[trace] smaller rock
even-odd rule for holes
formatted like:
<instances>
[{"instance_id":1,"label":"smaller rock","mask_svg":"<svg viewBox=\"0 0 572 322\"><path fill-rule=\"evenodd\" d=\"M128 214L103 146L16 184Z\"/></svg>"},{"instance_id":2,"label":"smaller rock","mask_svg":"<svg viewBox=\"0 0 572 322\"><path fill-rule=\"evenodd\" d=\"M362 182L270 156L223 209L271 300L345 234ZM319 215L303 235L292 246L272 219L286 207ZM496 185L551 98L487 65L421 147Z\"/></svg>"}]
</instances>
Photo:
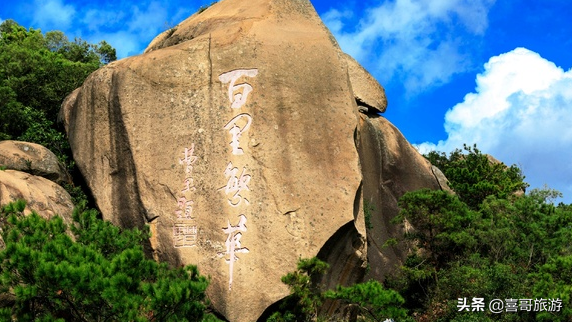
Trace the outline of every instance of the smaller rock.
<instances>
[{"instance_id":1,"label":"smaller rock","mask_svg":"<svg viewBox=\"0 0 572 322\"><path fill-rule=\"evenodd\" d=\"M455 194L455 192L450 188L448 184L448 180L441 170L437 167L433 165L432 166L432 171L440 186L441 190L447 191L453 194Z\"/></svg>"},{"instance_id":2,"label":"smaller rock","mask_svg":"<svg viewBox=\"0 0 572 322\"><path fill-rule=\"evenodd\" d=\"M34 211L43 218L49 219L56 215L61 217L66 225L70 226L73 222L72 216L74 207L71 197L64 188L53 182L45 178L19 171L11 170L0 170L0 208L12 202L22 199L27 202L24 212L27 215ZM4 242L0 236L0 248L5 247ZM1 307L6 298L0 298L0 307Z\"/></svg>"},{"instance_id":3,"label":"smaller rock","mask_svg":"<svg viewBox=\"0 0 572 322\"><path fill-rule=\"evenodd\" d=\"M384 113L387 107L387 101L384 89L372 75L366 70L352 57L344 53L344 57L348 67L348 72L354 96L361 113Z\"/></svg>"},{"instance_id":4,"label":"smaller rock","mask_svg":"<svg viewBox=\"0 0 572 322\"><path fill-rule=\"evenodd\" d=\"M46 178L61 185L67 183L71 183L71 177L62 164L58 160L55 154L43 146L38 144L19 141L6 140L0 142L0 166L6 169L17 170Z\"/></svg>"},{"instance_id":5,"label":"smaller rock","mask_svg":"<svg viewBox=\"0 0 572 322\"><path fill-rule=\"evenodd\" d=\"M64 188L45 178L19 171L13 170L0 170L0 207L20 199L26 200L27 204L25 212L28 215L31 211L35 211L41 216L48 219L57 214L61 216L67 224L72 224L72 214L74 207L71 197Z\"/></svg>"}]
</instances>

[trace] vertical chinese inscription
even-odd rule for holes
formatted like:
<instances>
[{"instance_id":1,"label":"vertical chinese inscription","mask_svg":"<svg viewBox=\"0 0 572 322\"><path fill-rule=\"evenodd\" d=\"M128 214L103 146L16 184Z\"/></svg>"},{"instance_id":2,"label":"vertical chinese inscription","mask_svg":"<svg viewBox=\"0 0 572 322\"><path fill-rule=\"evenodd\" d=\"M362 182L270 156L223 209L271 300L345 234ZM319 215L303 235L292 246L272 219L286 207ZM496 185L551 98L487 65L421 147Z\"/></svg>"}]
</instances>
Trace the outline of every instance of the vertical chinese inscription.
<instances>
[{"instance_id":1,"label":"vertical chinese inscription","mask_svg":"<svg viewBox=\"0 0 572 322\"><path fill-rule=\"evenodd\" d=\"M226 185L218 189L224 191L227 202L231 207L250 206L250 201L242 194L250 190L248 186L252 177L248 172L245 166L235 166L231 160L224 171L224 175L226 179ZM227 235L226 242L226 252L218 253L219 257L225 257L226 264L229 264L229 291L232 290L234 264L239 258L235 255L238 253L249 253L248 247L243 247L241 243L242 233L247 231L246 226L247 217L243 214L239 214L239 223L235 226L231 225L230 220L227 221L227 226L221 230ZM241 77L248 78L255 77L258 73L258 69L239 69L224 73L219 76L219 80L224 84L229 84L228 89L228 97L231 109L240 109L246 104L249 94L253 91L253 87L246 82L238 84L236 83ZM239 113L233 117L223 128L230 136L231 155L236 156L243 156L245 151L241 148L240 141L242 135L249 130L252 124L252 116L246 113Z\"/></svg>"},{"instance_id":2,"label":"vertical chinese inscription","mask_svg":"<svg viewBox=\"0 0 572 322\"><path fill-rule=\"evenodd\" d=\"M178 160L180 165L185 165L185 176L183 180L182 188L179 193L179 197L177 201L176 219L173 226L173 240L175 248L190 247L196 246L197 238L197 227L194 219L192 216L194 202L191 198L191 194L196 190L192 176L193 172L193 165L197 160L197 156L194 155L195 146L193 142L189 148L185 147L182 153L183 157Z\"/></svg>"},{"instance_id":3,"label":"vertical chinese inscription","mask_svg":"<svg viewBox=\"0 0 572 322\"><path fill-rule=\"evenodd\" d=\"M219 257L225 257L225 261L229 264L229 270L230 274L229 281L229 291L232 288L234 263L239 259L236 255L238 253L248 253L249 251L247 247L242 247L241 242L242 232L247 232L246 223L247 219L245 215L241 214L239 217L239 221L236 226L232 226L229 220L226 228L223 228L223 232L227 234L227 238L225 242L226 248L226 252L217 253Z\"/></svg>"}]
</instances>

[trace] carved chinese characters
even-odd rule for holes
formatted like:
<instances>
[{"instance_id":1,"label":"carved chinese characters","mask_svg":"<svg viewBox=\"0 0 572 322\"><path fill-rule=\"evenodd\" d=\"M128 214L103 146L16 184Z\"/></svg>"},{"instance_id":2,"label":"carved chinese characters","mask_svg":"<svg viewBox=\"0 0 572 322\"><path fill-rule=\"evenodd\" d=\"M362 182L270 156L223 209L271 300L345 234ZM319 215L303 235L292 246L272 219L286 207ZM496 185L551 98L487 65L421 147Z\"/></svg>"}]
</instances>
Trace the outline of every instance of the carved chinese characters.
<instances>
[{"instance_id":1,"label":"carved chinese characters","mask_svg":"<svg viewBox=\"0 0 572 322\"><path fill-rule=\"evenodd\" d=\"M241 206L247 207L250 203L247 197L243 194L250 190L248 186L252 177L247 171L245 166L235 166L232 161L229 161L224 173L226 180L226 185L217 190L224 190L228 205L234 208ZM249 253L248 247L243 247L241 243L242 233L247 231L246 223L247 217L243 214L238 214L239 220L237 226L232 226L229 219L226 227L222 229L227 236L226 243L226 252L217 254L221 257L225 256L225 260L229 265L229 290L232 290L234 263L239 259L236 253ZM236 84L240 77L255 77L258 73L258 69L240 69L221 74L218 79L224 84L229 83L228 92L228 98L231 104L231 109L240 109L245 105L249 94L253 91L253 87L247 83ZM241 113L234 116L223 128L230 136L231 155L236 156L240 156L244 155L244 151L240 144L240 140L242 135L249 130L252 124L252 117L246 113Z\"/></svg>"},{"instance_id":2,"label":"carved chinese characters","mask_svg":"<svg viewBox=\"0 0 572 322\"><path fill-rule=\"evenodd\" d=\"M242 107L246 102L248 95L252 90L252 86L246 83L235 85L236 81L242 76L253 77L258 74L258 69L249 69L247 70L236 70L225 73L219 76L219 80L224 84L229 83L228 93L229 99L231 103L231 108L235 108L234 109Z\"/></svg>"},{"instance_id":3,"label":"carved chinese characters","mask_svg":"<svg viewBox=\"0 0 572 322\"><path fill-rule=\"evenodd\" d=\"M228 204L233 207L238 207L243 200L248 206L249 202L248 199L244 198L239 194L244 190L249 191L248 185L251 179L251 175L245 174L246 168L243 167L239 177L237 176L238 172L238 168L233 166L232 162L229 163L224 173L226 178L229 178L226 186L219 189L219 190L224 189L225 193L228 195L232 193L232 196L228 200Z\"/></svg>"},{"instance_id":4,"label":"carved chinese characters","mask_svg":"<svg viewBox=\"0 0 572 322\"><path fill-rule=\"evenodd\" d=\"M193 165L196 162L197 158L194 154L195 145L193 143L190 148L185 148L183 153L183 158L179 158L179 165L185 165L185 176L178 200L177 201L176 220L173 226L173 240L175 248L188 247L196 246L197 238L197 227L194 219L192 216L193 206L194 202L190 198L191 193L196 190L192 177Z\"/></svg>"},{"instance_id":5,"label":"carved chinese characters","mask_svg":"<svg viewBox=\"0 0 572 322\"><path fill-rule=\"evenodd\" d=\"M232 138L230 144L232 148L232 155L240 155L245 154L243 150L239 145L239 140L243 133L249 129L252 122L252 117L245 113L244 114L240 114L235 117L229 122L225 125L224 129L228 131ZM236 125L242 123L242 126Z\"/></svg>"},{"instance_id":6,"label":"carved chinese characters","mask_svg":"<svg viewBox=\"0 0 572 322\"><path fill-rule=\"evenodd\" d=\"M234 263L239 259L236 255L238 253L247 253L249 252L248 248L242 246L240 240L242 236L242 232L246 232L246 223L247 219L245 215L241 214L239 217L239 221L236 226L232 226L229 220L226 228L223 228L223 232L228 235L225 243L226 247L226 252L217 254L221 257L229 255L229 258L225 258L225 260L229 265L229 270L230 274L229 281L229 291L232 288Z\"/></svg>"}]
</instances>

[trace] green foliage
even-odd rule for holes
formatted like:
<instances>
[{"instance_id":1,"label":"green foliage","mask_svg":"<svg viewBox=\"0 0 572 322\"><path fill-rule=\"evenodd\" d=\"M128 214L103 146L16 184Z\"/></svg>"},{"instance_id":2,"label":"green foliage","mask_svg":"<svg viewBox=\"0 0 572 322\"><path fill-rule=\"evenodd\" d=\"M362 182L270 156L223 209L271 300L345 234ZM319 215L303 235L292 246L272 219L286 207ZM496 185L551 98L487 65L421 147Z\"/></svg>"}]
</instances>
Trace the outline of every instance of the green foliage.
<instances>
[{"instance_id":1,"label":"green foliage","mask_svg":"<svg viewBox=\"0 0 572 322\"><path fill-rule=\"evenodd\" d=\"M386 240L382 246L383 248L388 247L395 246L399 244L399 242L397 238L390 238Z\"/></svg>"},{"instance_id":2,"label":"green foliage","mask_svg":"<svg viewBox=\"0 0 572 322\"><path fill-rule=\"evenodd\" d=\"M335 291L328 291L324 294L326 298L340 300L346 305L352 308L356 308L362 318L366 320L383 321L388 318L399 319L401 320L406 318L407 314L406 310L400 307L404 304L404 299L395 290L386 290L379 282L371 280L367 282L358 284L348 287L343 287L339 286Z\"/></svg>"},{"instance_id":3,"label":"green foliage","mask_svg":"<svg viewBox=\"0 0 572 322\"><path fill-rule=\"evenodd\" d=\"M426 156L432 164L436 166L442 171L449 181L450 187L454 190L461 200L469 206L472 210L477 210L480 204L489 196L495 196L499 198L507 198L516 192L525 190L528 185L524 181L524 176L518 167L514 165L508 167L502 163L492 162L487 155L481 153L475 145L471 148L465 144L462 150L458 149L451 153L448 158L445 153L441 153L433 151Z\"/></svg>"},{"instance_id":4,"label":"green foliage","mask_svg":"<svg viewBox=\"0 0 572 322\"><path fill-rule=\"evenodd\" d=\"M69 193L72 199L72 203L75 205L79 205L83 203L86 204L88 203L88 197L80 186L75 186L72 184L63 184L64 189Z\"/></svg>"},{"instance_id":5,"label":"green foliage","mask_svg":"<svg viewBox=\"0 0 572 322\"><path fill-rule=\"evenodd\" d=\"M329 265L315 257L310 259L300 259L297 266L297 270L282 277L282 282L290 287L291 293L284 301L281 306L282 312L275 312L268 321L280 322L297 321L312 321L318 317L318 310L324 300L324 296L319 286L315 284L312 280L327 272Z\"/></svg>"},{"instance_id":6,"label":"green foliage","mask_svg":"<svg viewBox=\"0 0 572 322\"><path fill-rule=\"evenodd\" d=\"M422 189L417 191L407 193L399 199L400 214L392 220L396 223L402 223L406 220L414 224L416 229L405 233L405 239L412 241L414 246L422 248L428 251L428 259L433 267L439 269L443 263L470 250L478 243L472 231L472 223L478 219L478 213L472 211L456 196L441 190Z\"/></svg>"},{"instance_id":7,"label":"green foliage","mask_svg":"<svg viewBox=\"0 0 572 322\"><path fill-rule=\"evenodd\" d=\"M556 206L551 202L561 194L551 189L534 189L526 195L518 196L502 192L497 187L476 206L470 207L460 197L441 191L422 190L406 193L399 201L401 212L393 222L400 223L407 221L413 225L414 229L405 233L403 239L407 241L411 251L398 276L389 279L386 285L399 291L405 299L407 307L414 312L417 320L446 321L465 321L470 317L457 309L457 298L483 297L487 301L494 299L561 298L563 303L561 312L525 312L498 314L483 312L478 316L478 321L569 321L572 317L572 311L564 307L571 307L572 275L570 259L572 255L572 206L561 204ZM472 199L482 198L484 189L465 189L465 198Z\"/></svg>"},{"instance_id":8,"label":"green foliage","mask_svg":"<svg viewBox=\"0 0 572 322\"><path fill-rule=\"evenodd\" d=\"M73 238L69 235L67 226L59 216L47 220L34 213L23 217L25 202L19 201L3 208L1 213L4 224L2 234L6 247L0 253L0 289L14 298L14 306L0 309L0 317L8 318L13 317L22 321L200 321L204 316L206 301L205 295L208 279L200 275L195 265L171 269L164 263L159 264L145 257L141 244L143 240L149 238L149 231L131 230L122 230L108 222L99 220L95 211L78 208L73 213L74 225L70 226Z\"/></svg>"},{"instance_id":9,"label":"green foliage","mask_svg":"<svg viewBox=\"0 0 572 322\"><path fill-rule=\"evenodd\" d=\"M533 294L537 298L549 298L553 299L558 298L562 300L562 314L555 315L548 312L541 312L537 317L539 321L569 321L572 316L572 255L568 255L549 259L545 264L540 267L538 271L529 275L534 282Z\"/></svg>"},{"instance_id":10,"label":"green foliage","mask_svg":"<svg viewBox=\"0 0 572 322\"><path fill-rule=\"evenodd\" d=\"M57 123L58 112L65 97L82 84L88 75L104 64L116 59L115 50L105 40L94 46L80 39L69 41L61 31L50 31L44 35L38 30L24 28L12 20L5 20L0 26L0 140L11 139L33 142L43 145L55 153L68 168L72 168L71 153L64 131Z\"/></svg>"},{"instance_id":11,"label":"green foliage","mask_svg":"<svg viewBox=\"0 0 572 322\"><path fill-rule=\"evenodd\" d=\"M364 210L364 216L365 224L366 228L371 229L373 229L373 224L372 226L371 220L373 213L375 210L375 205L374 205L366 200L364 200L364 206L363 204Z\"/></svg>"},{"instance_id":12,"label":"green foliage","mask_svg":"<svg viewBox=\"0 0 572 322\"><path fill-rule=\"evenodd\" d=\"M295 272L289 273L282 278L282 282L289 286L291 293L282 303L279 311L272 314L268 321L278 322L301 321L326 321L335 317L319 316L320 306L327 300L340 301L343 312L348 310L357 312L361 319L367 321L381 321L387 318L406 318L406 310L400 307L404 304L403 298L396 292L392 290L386 290L378 281L371 281L364 283L360 283L347 287L338 286L336 290L323 291L320 286L316 284L316 280L328 270L328 264L314 257L310 259L301 259Z\"/></svg>"}]
</instances>

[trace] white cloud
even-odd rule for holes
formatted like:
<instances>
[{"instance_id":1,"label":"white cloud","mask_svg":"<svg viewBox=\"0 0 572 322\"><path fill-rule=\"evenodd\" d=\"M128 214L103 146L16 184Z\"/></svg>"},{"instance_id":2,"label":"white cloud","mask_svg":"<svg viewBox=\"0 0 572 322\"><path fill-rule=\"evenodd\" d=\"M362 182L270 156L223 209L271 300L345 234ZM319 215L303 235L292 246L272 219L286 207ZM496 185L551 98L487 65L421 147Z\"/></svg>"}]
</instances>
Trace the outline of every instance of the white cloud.
<instances>
[{"instance_id":1,"label":"white cloud","mask_svg":"<svg viewBox=\"0 0 572 322\"><path fill-rule=\"evenodd\" d=\"M488 11L495 0L389 0L383 2L380 6L367 10L364 17L351 26L353 15L347 11L331 10L324 14L322 18L338 40L342 49L359 61L370 61L383 84L395 79L404 84L407 91L413 94L448 82L454 74L463 72L470 68L470 56L464 52L469 50L471 45L463 43L462 39L468 35L474 36L483 34L488 25Z\"/></svg>"},{"instance_id":2,"label":"white cloud","mask_svg":"<svg viewBox=\"0 0 572 322\"><path fill-rule=\"evenodd\" d=\"M77 6L70 0L34 0L34 8L31 12L33 26L43 31L60 30L66 33L70 39L79 37L91 43L98 43L102 40L107 40L117 51L117 57L122 58L142 52L153 38L170 26L174 26L191 13L191 9L176 1L167 2L154 0L150 1L146 0L136 2L130 1L101 2L89 3L84 6Z\"/></svg>"},{"instance_id":3,"label":"white cloud","mask_svg":"<svg viewBox=\"0 0 572 322\"><path fill-rule=\"evenodd\" d=\"M102 40L104 40L116 49L118 59L123 58L141 53L147 44L139 37L129 31L115 31L117 32L105 33L96 33L91 36L89 41L92 43L97 43Z\"/></svg>"},{"instance_id":4,"label":"white cloud","mask_svg":"<svg viewBox=\"0 0 572 322\"><path fill-rule=\"evenodd\" d=\"M108 8L92 9L85 12L83 20L86 25L89 24L90 30L94 33L90 37L90 41L97 42L104 39L116 49L118 58L121 58L141 53L146 47L151 40L166 28L165 26L168 20L168 9L157 2L138 2L137 4L118 8ZM113 28L108 27L113 23ZM111 29L115 31L107 31Z\"/></svg>"},{"instance_id":5,"label":"white cloud","mask_svg":"<svg viewBox=\"0 0 572 322\"><path fill-rule=\"evenodd\" d=\"M47 29L46 31L55 29L66 30L70 27L73 21L76 11L75 7L72 5L67 5L62 2L62 0L34 0L33 24L43 29Z\"/></svg>"},{"instance_id":6,"label":"white cloud","mask_svg":"<svg viewBox=\"0 0 572 322\"><path fill-rule=\"evenodd\" d=\"M168 19L167 10L157 2L151 2L146 8L132 7L132 19L127 23L131 32L143 37L155 37L165 25Z\"/></svg>"},{"instance_id":7,"label":"white cloud","mask_svg":"<svg viewBox=\"0 0 572 322\"><path fill-rule=\"evenodd\" d=\"M420 152L435 150L449 152L464 145L476 143L480 150L490 154L508 164L516 164L521 166L528 182L534 187L541 187L546 184L564 193L566 200L572 201L572 70L565 71L536 53L524 48L518 48L513 51L490 58L482 74L476 76L476 92L466 95L463 102L458 104L448 111L445 117L445 128L449 138L436 144L426 143L419 145Z\"/></svg>"},{"instance_id":8,"label":"white cloud","mask_svg":"<svg viewBox=\"0 0 572 322\"><path fill-rule=\"evenodd\" d=\"M87 30L92 31L97 31L103 28L116 27L126 19L126 15L125 11L115 10L111 8L109 9L89 9L83 13L83 17L81 21L85 26Z\"/></svg>"}]
</instances>

